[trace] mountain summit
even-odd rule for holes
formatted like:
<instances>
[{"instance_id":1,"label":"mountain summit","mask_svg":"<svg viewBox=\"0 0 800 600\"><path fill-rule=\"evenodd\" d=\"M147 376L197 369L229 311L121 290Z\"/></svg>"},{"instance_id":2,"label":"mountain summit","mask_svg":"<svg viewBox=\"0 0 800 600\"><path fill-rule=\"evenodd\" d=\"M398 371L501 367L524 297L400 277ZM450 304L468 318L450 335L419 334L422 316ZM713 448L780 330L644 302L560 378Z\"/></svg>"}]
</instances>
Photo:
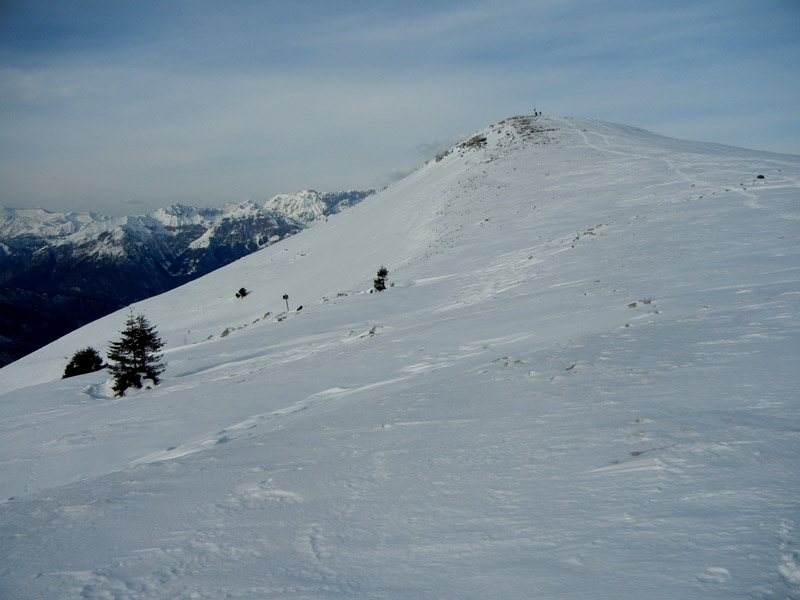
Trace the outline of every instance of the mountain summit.
<instances>
[{"instance_id":1,"label":"mountain summit","mask_svg":"<svg viewBox=\"0 0 800 600\"><path fill-rule=\"evenodd\" d=\"M165 342L161 384L114 399L107 371L60 380L69 356L87 344L105 354L129 314L119 310L0 370L0 595L16 598L504 598L727 599L737 597L784 598L800 596L797 367L800 344L800 242L797 235L800 158L661 137L632 127L569 118L515 117L484 129L396 184L327 220L172 291L136 304ZM386 291L369 293L379 268L388 269Z\"/></svg>"}]
</instances>

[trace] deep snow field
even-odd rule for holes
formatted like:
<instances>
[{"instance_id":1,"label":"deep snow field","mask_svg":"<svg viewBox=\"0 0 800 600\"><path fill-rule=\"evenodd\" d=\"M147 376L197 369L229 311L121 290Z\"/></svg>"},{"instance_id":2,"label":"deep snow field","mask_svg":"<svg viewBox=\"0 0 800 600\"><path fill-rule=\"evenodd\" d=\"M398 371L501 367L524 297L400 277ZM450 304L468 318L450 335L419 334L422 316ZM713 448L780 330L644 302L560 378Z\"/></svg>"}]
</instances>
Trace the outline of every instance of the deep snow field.
<instances>
[{"instance_id":1,"label":"deep snow field","mask_svg":"<svg viewBox=\"0 0 800 600\"><path fill-rule=\"evenodd\" d=\"M110 315L0 370L0 591L2 599L545 599L800 599L800 158L666 138L633 128L577 119L514 118L479 132L485 139L454 150L350 210L185 286L137 304L166 342L162 384L113 398L107 371L60 380L71 354L90 344L103 354L124 326L127 310ZM391 287L379 294L368 293L378 267L387 266Z\"/></svg>"}]
</instances>

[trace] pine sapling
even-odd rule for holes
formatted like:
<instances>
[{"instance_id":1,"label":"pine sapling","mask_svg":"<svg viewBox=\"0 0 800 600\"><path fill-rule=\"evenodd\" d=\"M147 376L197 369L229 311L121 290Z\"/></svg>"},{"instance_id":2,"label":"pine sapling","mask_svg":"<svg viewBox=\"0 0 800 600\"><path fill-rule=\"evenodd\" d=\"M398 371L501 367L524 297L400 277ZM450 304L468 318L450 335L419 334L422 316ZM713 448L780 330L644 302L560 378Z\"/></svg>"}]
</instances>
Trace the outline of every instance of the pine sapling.
<instances>
[{"instance_id":1,"label":"pine sapling","mask_svg":"<svg viewBox=\"0 0 800 600\"><path fill-rule=\"evenodd\" d=\"M384 291L386 288L386 279L388 275L388 270L383 266L381 266L377 273L377 275L374 280L373 285L374 291Z\"/></svg>"},{"instance_id":2,"label":"pine sapling","mask_svg":"<svg viewBox=\"0 0 800 600\"><path fill-rule=\"evenodd\" d=\"M115 381L112 387L117 396L122 396L129 387L142 388L142 379L150 379L155 386L160 382L159 376L166 366L158 362L163 356L157 352L165 345L156 331L143 314L135 315L131 312L126 322L126 327L121 333L122 337L119 341L111 343L107 356L110 362L109 369L114 377Z\"/></svg>"}]
</instances>

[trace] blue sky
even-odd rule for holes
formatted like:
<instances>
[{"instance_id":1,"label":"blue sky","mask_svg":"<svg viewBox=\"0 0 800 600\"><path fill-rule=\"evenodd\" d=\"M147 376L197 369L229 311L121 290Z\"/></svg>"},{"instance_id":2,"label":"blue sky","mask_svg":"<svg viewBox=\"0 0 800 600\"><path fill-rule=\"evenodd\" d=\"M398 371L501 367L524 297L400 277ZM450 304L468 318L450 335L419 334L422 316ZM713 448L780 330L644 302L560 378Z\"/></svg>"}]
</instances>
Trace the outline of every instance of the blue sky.
<instances>
[{"instance_id":1,"label":"blue sky","mask_svg":"<svg viewBox=\"0 0 800 600\"><path fill-rule=\"evenodd\" d=\"M617 1L575 0L346 1L62 0L0 0L0 204L12 207L40 207L57 211L93 211L111 214L139 214L177 202L201 206L252 200L260 203L275 194L309 188L326 191L384 186L470 133L508 117L540 109L546 114L582 117L629 124L670 136L800 155L800 2L796 0Z\"/></svg>"}]
</instances>

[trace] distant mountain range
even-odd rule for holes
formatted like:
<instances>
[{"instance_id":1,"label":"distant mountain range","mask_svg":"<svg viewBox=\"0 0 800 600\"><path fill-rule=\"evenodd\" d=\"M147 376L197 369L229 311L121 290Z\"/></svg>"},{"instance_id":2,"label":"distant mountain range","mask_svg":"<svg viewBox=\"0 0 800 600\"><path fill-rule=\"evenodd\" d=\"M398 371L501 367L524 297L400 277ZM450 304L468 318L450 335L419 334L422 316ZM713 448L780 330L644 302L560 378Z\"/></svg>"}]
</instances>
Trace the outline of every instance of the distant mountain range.
<instances>
[{"instance_id":1,"label":"distant mountain range","mask_svg":"<svg viewBox=\"0 0 800 600\"><path fill-rule=\"evenodd\" d=\"M113 217L92 213L57 213L39 209L0 208L0 366L7 364L83 325L129 304L165 292L296 233L318 221L360 202L375 190L326 193L306 190L300 192L275 196L261 206L250 201L213 208L200 208L178 204L141 216Z\"/></svg>"}]
</instances>

